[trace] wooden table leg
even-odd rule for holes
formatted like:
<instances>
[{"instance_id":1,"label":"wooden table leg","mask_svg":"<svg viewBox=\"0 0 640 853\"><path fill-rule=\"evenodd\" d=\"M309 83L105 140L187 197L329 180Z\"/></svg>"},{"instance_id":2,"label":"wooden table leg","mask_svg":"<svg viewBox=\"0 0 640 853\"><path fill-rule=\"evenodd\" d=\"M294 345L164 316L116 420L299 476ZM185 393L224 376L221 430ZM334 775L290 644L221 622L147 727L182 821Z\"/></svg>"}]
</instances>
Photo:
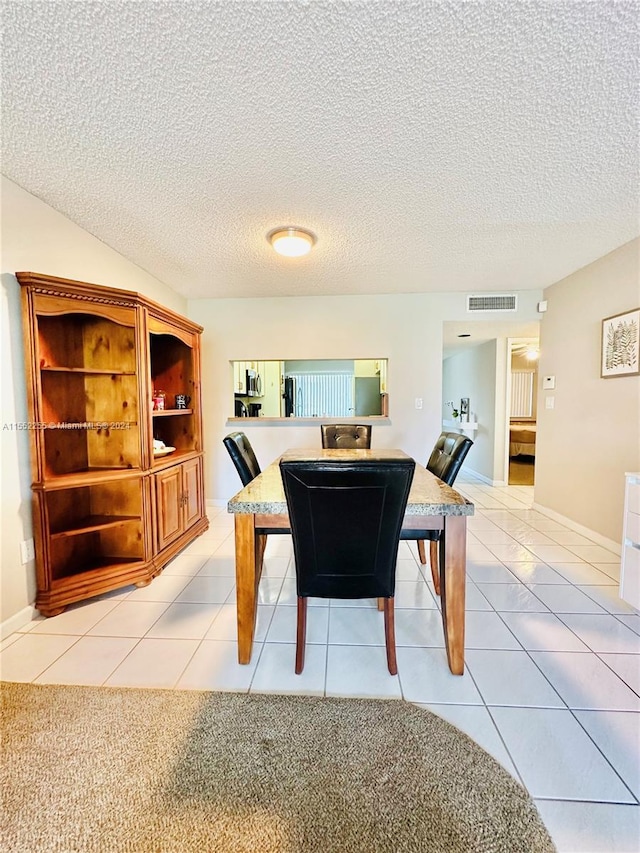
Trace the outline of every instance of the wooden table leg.
<instances>
[{"instance_id":1,"label":"wooden table leg","mask_svg":"<svg viewBox=\"0 0 640 853\"><path fill-rule=\"evenodd\" d=\"M440 566L442 613L445 643L450 670L454 675L462 675L464 671L465 605L466 557L466 516L444 516L444 530L440 545Z\"/></svg>"},{"instance_id":2,"label":"wooden table leg","mask_svg":"<svg viewBox=\"0 0 640 853\"><path fill-rule=\"evenodd\" d=\"M261 544L257 540L255 532L255 515L246 513L239 513L234 515L235 521L235 544L237 615L238 660L241 665L250 663L255 628L257 600L258 563L262 555L259 552Z\"/></svg>"}]
</instances>

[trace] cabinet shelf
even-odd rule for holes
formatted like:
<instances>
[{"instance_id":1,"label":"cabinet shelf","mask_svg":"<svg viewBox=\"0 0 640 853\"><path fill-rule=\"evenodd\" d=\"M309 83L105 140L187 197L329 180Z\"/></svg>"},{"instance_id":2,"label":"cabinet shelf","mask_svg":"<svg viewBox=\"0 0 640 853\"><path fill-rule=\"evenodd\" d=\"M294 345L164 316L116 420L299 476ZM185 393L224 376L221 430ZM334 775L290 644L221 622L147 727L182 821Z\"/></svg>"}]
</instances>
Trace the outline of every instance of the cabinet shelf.
<instances>
[{"instance_id":1,"label":"cabinet shelf","mask_svg":"<svg viewBox=\"0 0 640 853\"><path fill-rule=\"evenodd\" d=\"M129 370L106 369L71 367L48 365L41 365L40 369L44 372L61 373L71 373L91 375L135 376L135 371Z\"/></svg>"},{"instance_id":2,"label":"cabinet shelf","mask_svg":"<svg viewBox=\"0 0 640 853\"><path fill-rule=\"evenodd\" d=\"M72 469L56 471L49 469L45 470L45 481L59 483L69 482L70 485L73 480L82 480L86 478L108 478L110 474L132 475L141 470L140 465L125 465L95 466L84 466ZM77 433L77 430L71 430L67 432ZM59 432L66 432L62 430Z\"/></svg>"},{"instance_id":3,"label":"cabinet shelf","mask_svg":"<svg viewBox=\"0 0 640 853\"><path fill-rule=\"evenodd\" d=\"M117 527L132 521L140 522L140 517L132 515L127 516L93 515L76 521L73 527L68 529L51 531L51 540L55 539L79 535L113 527Z\"/></svg>"},{"instance_id":4,"label":"cabinet shelf","mask_svg":"<svg viewBox=\"0 0 640 853\"><path fill-rule=\"evenodd\" d=\"M168 455L158 456L154 456L152 460L153 468L166 467L185 460L185 459L194 457L198 455L198 451L184 450L178 450Z\"/></svg>"},{"instance_id":5,"label":"cabinet shelf","mask_svg":"<svg viewBox=\"0 0 640 853\"><path fill-rule=\"evenodd\" d=\"M38 311L49 312L36 314L37 358L36 364L46 368L93 373L117 373L128 372L135 374L137 367L136 339L135 332L136 314L133 306L105 310L104 306L94 313L89 301L85 302L86 312L76 313L81 300L65 300L64 287L58 296L45 299L33 298Z\"/></svg>"},{"instance_id":6,"label":"cabinet shelf","mask_svg":"<svg viewBox=\"0 0 640 853\"><path fill-rule=\"evenodd\" d=\"M152 417L153 427L153 438L163 442L168 447L175 447L178 453L201 451L199 419L195 416L195 410L170 409L151 413L160 417ZM176 458L175 453L165 458Z\"/></svg>"},{"instance_id":7,"label":"cabinet shelf","mask_svg":"<svg viewBox=\"0 0 640 853\"><path fill-rule=\"evenodd\" d=\"M106 468L97 467L53 476L47 475L46 480L33 484L33 489L39 491L55 491L89 485L113 482L141 475L142 469L138 467L132 468Z\"/></svg>"},{"instance_id":8,"label":"cabinet shelf","mask_svg":"<svg viewBox=\"0 0 640 853\"><path fill-rule=\"evenodd\" d=\"M121 567L132 567L136 565L144 566L143 557L113 556L105 556L103 557L89 558L85 557L80 565L75 559L53 567L53 584L71 578L86 578L87 582L94 580L93 576L100 570L109 570L114 576Z\"/></svg>"}]
</instances>

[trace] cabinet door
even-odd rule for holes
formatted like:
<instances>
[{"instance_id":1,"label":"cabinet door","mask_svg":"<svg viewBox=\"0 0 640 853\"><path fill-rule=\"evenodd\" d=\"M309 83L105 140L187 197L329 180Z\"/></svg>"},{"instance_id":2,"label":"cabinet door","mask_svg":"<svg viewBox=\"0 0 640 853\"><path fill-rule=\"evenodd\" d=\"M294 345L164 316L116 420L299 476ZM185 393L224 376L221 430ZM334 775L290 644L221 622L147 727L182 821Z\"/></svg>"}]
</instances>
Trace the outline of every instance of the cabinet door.
<instances>
[{"instance_id":1,"label":"cabinet door","mask_svg":"<svg viewBox=\"0 0 640 853\"><path fill-rule=\"evenodd\" d=\"M156 488L158 527L158 545L159 551L176 538L183 531L182 512L182 501L183 489L182 466L178 465L156 474Z\"/></svg>"},{"instance_id":2,"label":"cabinet door","mask_svg":"<svg viewBox=\"0 0 640 853\"><path fill-rule=\"evenodd\" d=\"M246 390L245 381L246 383L245 362L234 362L234 393L244 393Z\"/></svg>"},{"instance_id":3,"label":"cabinet door","mask_svg":"<svg viewBox=\"0 0 640 853\"><path fill-rule=\"evenodd\" d=\"M189 527L202 517L203 513L202 486L202 466L200 458L182 464L183 474L183 489L184 525L185 529Z\"/></svg>"},{"instance_id":4,"label":"cabinet door","mask_svg":"<svg viewBox=\"0 0 640 853\"><path fill-rule=\"evenodd\" d=\"M625 514L623 528L623 541L620 576L620 598L627 602L636 608L640 608L640 476L627 475L625 502Z\"/></svg>"}]
</instances>

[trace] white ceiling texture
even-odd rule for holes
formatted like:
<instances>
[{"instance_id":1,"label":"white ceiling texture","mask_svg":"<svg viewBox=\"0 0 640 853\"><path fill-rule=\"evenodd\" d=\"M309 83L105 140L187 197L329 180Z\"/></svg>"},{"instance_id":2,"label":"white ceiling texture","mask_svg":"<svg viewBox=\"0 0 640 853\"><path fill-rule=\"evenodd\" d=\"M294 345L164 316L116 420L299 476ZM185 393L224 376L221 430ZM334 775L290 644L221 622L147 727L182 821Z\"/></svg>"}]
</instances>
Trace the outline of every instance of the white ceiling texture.
<instances>
[{"instance_id":1,"label":"white ceiling texture","mask_svg":"<svg viewBox=\"0 0 640 853\"><path fill-rule=\"evenodd\" d=\"M3 1L2 170L7 176L180 293L192 298L441 292L488 293L544 288L638 235L639 3L626 1L468 2L373 0L161 0ZM280 225L304 226L317 234L317 244L306 259L283 260L267 244L266 233Z\"/></svg>"}]
</instances>

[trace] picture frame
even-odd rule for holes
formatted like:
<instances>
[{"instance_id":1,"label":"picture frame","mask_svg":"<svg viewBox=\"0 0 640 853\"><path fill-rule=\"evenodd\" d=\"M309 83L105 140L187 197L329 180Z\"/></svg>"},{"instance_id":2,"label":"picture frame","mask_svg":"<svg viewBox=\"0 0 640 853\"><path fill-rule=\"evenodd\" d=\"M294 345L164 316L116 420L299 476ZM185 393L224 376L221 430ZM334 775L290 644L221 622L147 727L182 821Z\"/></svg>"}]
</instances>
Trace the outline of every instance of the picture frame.
<instances>
[{"instance_id":1,"label":"picture frame","mask_svg":"<svg viewBox=\"0 0 640 853\"><path fill-rule=\"evenodd\" d=\"M623 376L640 375L640 307L635 309L603 319L602 324L601 351L601 378L611 378Z\"/></svg>"}]
</instances>

